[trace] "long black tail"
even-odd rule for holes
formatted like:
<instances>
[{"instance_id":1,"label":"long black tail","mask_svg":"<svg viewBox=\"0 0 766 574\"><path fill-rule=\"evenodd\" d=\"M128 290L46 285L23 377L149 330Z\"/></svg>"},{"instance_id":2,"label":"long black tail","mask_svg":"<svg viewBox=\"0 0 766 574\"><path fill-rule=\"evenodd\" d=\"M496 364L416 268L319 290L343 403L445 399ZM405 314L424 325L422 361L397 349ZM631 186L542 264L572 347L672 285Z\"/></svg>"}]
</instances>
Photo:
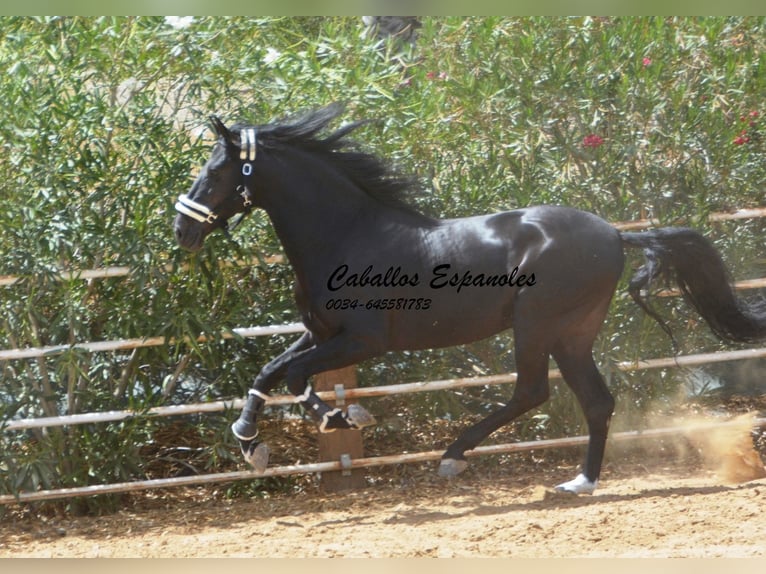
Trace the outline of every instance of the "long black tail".
<instances>
[{"instance_id":1,"label":"long black tail","mask_svg":"<svg viewBox=\"0 0 766 574\"><path fill-rule=\"evenodd\" d=\"M666 324L641 296L640 291L658 276L672 273L684 297L704 319L716 335L727 341L753 343L766 339L766 299L747 301L736 296L731 285L730 274L719 253L709 240L696 231L688 228L662 228L645 232L633 233L629 232L621 233L622 241L629 246L643 248L647 261L635 274L629 283L629 291L634 300L672 336Z\"/></svg>"}]
</instances>

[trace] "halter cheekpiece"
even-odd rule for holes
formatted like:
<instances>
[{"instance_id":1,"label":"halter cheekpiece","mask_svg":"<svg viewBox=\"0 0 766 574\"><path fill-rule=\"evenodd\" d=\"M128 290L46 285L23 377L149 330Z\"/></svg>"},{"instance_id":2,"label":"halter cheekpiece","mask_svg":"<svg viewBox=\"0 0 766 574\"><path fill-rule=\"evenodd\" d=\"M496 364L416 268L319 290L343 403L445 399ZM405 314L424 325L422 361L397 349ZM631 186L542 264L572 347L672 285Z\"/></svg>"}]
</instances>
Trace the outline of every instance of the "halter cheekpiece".
<instances>
[{"instance_id":1,"label":"halter cheekpiece","mask_svg":"<svg viewBox=\"0 0 766 574\"><path fill-rule=\"evenodd\" d=\"M251 192L248 184L253 172L253 164L255 160L257 151L256 132L255 128L244 128L241 132L241 140L239 160L243 161L241 172L244 182L236 188L236 193L242 197L245 212L240 214L231 226L225 223L223 228L230 230L236 227L252 208ZM201 223L213 224L219 217L215 212L206 206L191 199L186 195L180 195L175 205L175 210Z\"/></svg>"}]
</instances>

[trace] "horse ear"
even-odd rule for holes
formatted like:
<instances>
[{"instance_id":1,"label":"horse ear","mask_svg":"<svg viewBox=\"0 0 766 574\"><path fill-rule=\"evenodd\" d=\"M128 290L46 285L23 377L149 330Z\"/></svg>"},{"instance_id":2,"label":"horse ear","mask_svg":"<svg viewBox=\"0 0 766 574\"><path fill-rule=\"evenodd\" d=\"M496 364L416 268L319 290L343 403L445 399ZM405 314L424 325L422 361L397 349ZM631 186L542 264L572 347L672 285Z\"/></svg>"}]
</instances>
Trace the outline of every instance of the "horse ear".
<instances>
[{"instance_id":1,"label":"horse ear","mask_svg":"<svg viewBox=\"0 0 766 574\"><path fill-rule=\"evenodd\" d=\"M216 116L211 116L210 118L211 126L218 136L228 142L232 141L232 134L219 118Z\"/></svg>"}]
</instances>

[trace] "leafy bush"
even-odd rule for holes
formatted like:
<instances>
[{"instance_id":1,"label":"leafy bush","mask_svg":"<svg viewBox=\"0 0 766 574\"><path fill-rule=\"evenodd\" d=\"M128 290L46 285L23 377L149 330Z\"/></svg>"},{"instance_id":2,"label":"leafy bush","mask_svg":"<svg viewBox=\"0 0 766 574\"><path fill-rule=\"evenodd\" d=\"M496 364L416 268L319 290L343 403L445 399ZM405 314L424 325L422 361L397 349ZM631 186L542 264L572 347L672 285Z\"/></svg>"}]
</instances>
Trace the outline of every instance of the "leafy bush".
<instances>
[{"instance_id":1,"label":"leafy bush","mask_svg":"<svg viewBox=\"0 0 766 574\"><path fill-rule=\"evenodd\" d=\"M346 101L349 119L379 118L358 136L369 147L418 177L424 190L415 203L430 214L453 217L542 203L574 205L614 221L653 217L667 224L682 220L709 232L740 279L764 275L762 219L709 225L709 212L764 205L764 111L766 24L763 18L427 18L413 49L367 39L356 18L199 18L179 23L160 18L3 18L0 59L10 65L0 81L0 105L7 115L0 128L3 209L0 213L1 274L22 277L18 283L2 289L0 346L13 348L150 336L177 341L205 333L210 341L104 353L67 352L41 359L4 361L0 383L0 420L128 408L140 411L158 405L243 396L261 365L284 348L287 337L223 340L219 335L237 326L277 324L297 320L290 294L291 269L268 258L281 248L264 214L254 214L238 232L239 246L215 235L198 256L180 252L172 236L173 203L209 150L206 116L261 123L336 100ZM0 445L0 493L140 478L147 474L146 446L173 421L136 418L129 422L65 427L25 433L3 433ZM679 373L622 374L609 369L610 362L668 354L672 350L665 335L626 298L621 287L596 349L624 415L641 413L654 402L676 394ZM514 370L509 334L462 348L391 355L361 366L362 385ZM385 407L420 418L484 413L509 393L505 387L385 399ZM581 432L581 420L568 391L556 383L553 399L529 425L532 437ZM225 417L191 418L184 423L203 439L204 470L235 464ZM687 308L665 298L655 303L674 328L685 352L720 348ZM58 272L127 265L131 275L100 280L60 279Z\"/></svg>"}]
</instances>

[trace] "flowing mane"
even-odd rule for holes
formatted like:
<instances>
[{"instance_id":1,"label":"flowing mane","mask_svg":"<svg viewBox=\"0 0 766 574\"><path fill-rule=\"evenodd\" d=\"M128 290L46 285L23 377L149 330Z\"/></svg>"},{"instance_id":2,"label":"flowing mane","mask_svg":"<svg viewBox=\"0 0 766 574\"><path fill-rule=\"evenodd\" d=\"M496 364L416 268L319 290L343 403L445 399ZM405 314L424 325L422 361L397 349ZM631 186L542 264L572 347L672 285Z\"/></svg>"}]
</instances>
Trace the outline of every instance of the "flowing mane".
<instances>
[{"instance_id":1,"label":"flowing mane","mask_svg":"<svg viewBox=\"0 0 766 574\"><path fill-rule=\"evenodd\" d=\"M344 111L343 105L335 103L304 114L299 117L257 127L259 145L266 149L283 149L288 146L301 149L322 159L347 177L370 197L383 204L421 218L423 223L436 223L431 217L423 214L410 204L410 200L417 187L415 178L401 173L388 162L377 156L360 150L355 142L346 137L358 128L371 122L371 120L363 120L350 123L323 137L320 133ZM235 132L245 126L237 125L232 128Z\"/></svg>"}]
</instances>

